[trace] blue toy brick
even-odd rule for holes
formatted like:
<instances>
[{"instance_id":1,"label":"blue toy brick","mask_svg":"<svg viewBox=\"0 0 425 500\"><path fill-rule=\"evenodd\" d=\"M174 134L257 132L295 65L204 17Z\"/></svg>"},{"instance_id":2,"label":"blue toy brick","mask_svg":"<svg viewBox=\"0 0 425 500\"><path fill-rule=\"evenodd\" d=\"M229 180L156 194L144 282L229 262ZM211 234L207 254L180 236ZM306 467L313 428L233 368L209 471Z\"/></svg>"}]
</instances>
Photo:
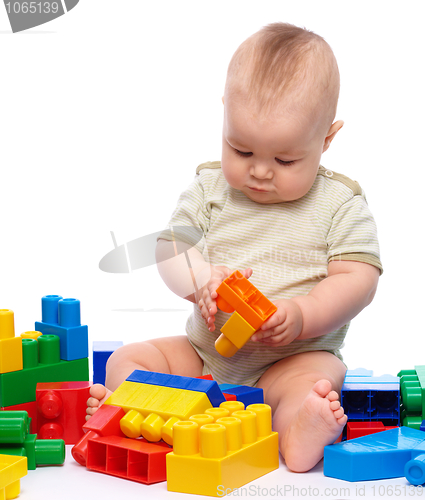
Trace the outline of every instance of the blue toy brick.
<instances>
[{"instance_id":1,"label":"blue toy brick","mask_svg":"<svg viewBox=\"0 0 425 500\"><path fill-rule=\"evenodd\" d=\"M60 358L63 360L69 361L88 357L88 329L87 325L82 325L78 327L61 327L57 325L46 324L42 322L35 322L35 330L45 334L50 334L57 335L60 339Z\"/></svg>"},{"instance_id":2,"label":"blue toy brick","mask_svg":"<svg viewBox=\"0 0 425 500\"><path fill-rule=\"evenodd\" d=\"M416 486L425 484L425 454L422 454L413 459L406 463L404 471L404 474L407 480L412 484Z\"/></svg>"},{"instance_id":3,"label":"blue toy brick","mask_svg":"<svg viewBox=\"0 0 425 500\"><path fill-rule=\"evenodd\" d=\"M349 421L353 420L370 421L386 421L386 425L400 425L400 385L399 378L391 375L383 375L379 377L369 376L365 375L366 370L362 369L359 371L355 369L354 376L352 371L347 371L341 391L341 403L347 416Z\"/></svg>"},{"instance_id":4,"label":"blue toy brick","mask_svg":"<svg viewBox=\"0 0 425 500\"><path fill-rule=\"evenodd\" d=\"M123 341L93 341L93 383L99 383L103 385L105 384L106 370L106 364L109 358L114 351L123 345Z\"/></svg>"},{"instance_id":5,"label":"blue toy brick","mask_svg":"<svg viewBox=\"0 0 425 500\"><path fill-rule=\"evenodd\" d=\"M356 368L358 369L351 370L347 370L346 373L346 377L356 377L360 376L365 377L370 377L373 375L373 371L362 368Z\"/></svg>"},{"instance_id":6,"label":"blue toy brick","mask_svg":"<svg viewBox=\"0 0 425 500\"><path fill-rule=\"evenodd\" d=\"M224 392L228 389L232 388L239 387L237 384L219 384L219 388L220 388L222 392Z\"/></svg>"},{"instance_id":7,"label":"blue toy brick","mask_svg":"<svg viewBox=\"0 0 425 500\"><path fill-rule=\"evenodd\" d=\"M386 479L405 476L405 465L411 460L425 453L425 436L421 431L405 427L401 427L324 447L324 476L351 481L357 481Z\"/></svg>"},{"instance_id":8,"label":"blue toy brick","mask_svg":"<svg viewBox=\"0 0 425 500\"><path fill-rule=\"evenodd\" d=\"M237 387L229 388L222 391L227 394L232 394L236 396L237 400L244 403L245 407L251 404L264 403L263 389L246 386L235 386Z\"/></svg>"},{"instance_id":9,"label":"blue toy brick","mask_svg":"<svg viewBox=\"0 0 425 500\"><path fill-rule=\"evenodd\" d=\"M35 322L35 330L45 334L50 334L57 335L60 339L60 359L69 361L88 357L88 329L87 325L81 325L80 320L80 301L72 298L63 298L58 295L47 295L42 298L42 322Z\"/></svg>"},{"instance_id":10,"label":"blue toy brick","mask_svg":"<svg viewBox=\"0 0 425 500\"><path fill-rule=\"evenodd\" d=\"M421 432L422 431L425 431L425 420L422 420L420 427Z\"/></svg>"},{"instance_id":11,"label":"blue toy brick","mask_svg":"<svg viewBox=\"0 0 425 500\"><path fill-rule=\"evenodd\" d=\"M139 370L135 370L127 379L128 381L167 387L183 389L206 393L213 407L218 407L225 399L217 383L218 382L207 380L180 376Z\"/></svg>"}]
</instances>

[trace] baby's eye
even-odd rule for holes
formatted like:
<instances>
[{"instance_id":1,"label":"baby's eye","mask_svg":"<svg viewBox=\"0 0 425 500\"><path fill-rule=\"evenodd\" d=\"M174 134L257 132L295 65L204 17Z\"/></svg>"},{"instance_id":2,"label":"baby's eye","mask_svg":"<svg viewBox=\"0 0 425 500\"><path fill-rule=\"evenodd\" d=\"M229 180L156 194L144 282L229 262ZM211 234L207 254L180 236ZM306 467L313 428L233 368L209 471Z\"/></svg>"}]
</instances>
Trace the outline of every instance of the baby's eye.
<instances>
[{"instance_id":1,"label":"baby's eye","mask_svg":"<svg viewBox=\"0 0 425 500\"><path fill-rule=\"evenodd\" d=\"M287 161L281 160L277 158L274 159L278 162L278 163L282 165L287 166L291 165L295 163L295 160Z\"/></svg>"},{"instance_id":2,"label":"baby's eye","mask_svg":"<svg viewBox=\"0 0 425 500\"><path fill-rule=\"evenodd\" d=\"M236 149L234 150L239 156L246 157L250 157L252 154L252 152L243 152Z\"/></svg>"}]
</instances>

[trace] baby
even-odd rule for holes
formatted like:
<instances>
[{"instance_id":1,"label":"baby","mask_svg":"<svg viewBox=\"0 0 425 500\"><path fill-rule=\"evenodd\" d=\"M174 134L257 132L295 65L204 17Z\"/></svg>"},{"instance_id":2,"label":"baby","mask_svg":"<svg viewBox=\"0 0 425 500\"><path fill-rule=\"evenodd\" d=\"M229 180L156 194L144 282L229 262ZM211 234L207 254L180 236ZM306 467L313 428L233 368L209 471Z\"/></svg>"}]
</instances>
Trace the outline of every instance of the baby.
<instances>
[{"instance_id":1,"label":"baby","mask_svg":"<svg viewBox=\"0 0 425 500\"><path fill-rule=\"evenodd\" d=\"M335 120L339 88L339 72L332 49L320 36L292 25L277 23L265 27L245 41L234 54L229 66L223 100L224 114L222 160L199 165L194 183L181 195L169 228L186 226L199 229L203 237L189 245L183 255L167 260L163 256L176 246L173 237L165 234L156 247L161 277L173 291L196 304L187 324L187 336L176 336L127 345L114 352L107 364L106 388L99 385L92 386L87 412L89 418L109 393L117 388L133 370L140 369L196 377L210 372L218 383L254 385L263 389L265 400L272 408L274 430L279 432L279 447L288 468L297 472L309 471L322 458L324 446L335 442L347 420L338 398L346 370L340 351L350 320L372 301L382 269L374 220L368 208L363 191L357 183L320 165L321 156L328 148L344 122ZM221 357L214 348L214 343L229 315L216 308L216 289L235 269L239 269L278 309L232 358Z\"/></svg>"}]
</instances>

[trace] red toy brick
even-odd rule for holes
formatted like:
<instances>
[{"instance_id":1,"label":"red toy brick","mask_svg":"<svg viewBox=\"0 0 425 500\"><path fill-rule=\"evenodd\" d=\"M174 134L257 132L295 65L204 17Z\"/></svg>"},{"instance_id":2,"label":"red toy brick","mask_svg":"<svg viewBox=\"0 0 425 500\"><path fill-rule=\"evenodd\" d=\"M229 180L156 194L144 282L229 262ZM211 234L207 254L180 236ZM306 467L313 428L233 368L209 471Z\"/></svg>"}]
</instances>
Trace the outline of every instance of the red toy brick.
<instances>
[{"instance_id":1,"label":"red toy brick","mask_svg":"<svg viewBox=\"0 0 425 500\"><path fill-rule=\"evenodd\" d=\"M369 422L361 421L357 422L347 422L347 440L353 439L367 435L373 434L379 432L385 431L390 429L397 428L392 426L384 426L382 422L378 421L374 422Z\"/></svg>"},{"instance_id":2,"label":"red toy brick","mask_svg":"<svg viewBox=\"0 0 425 500\"><path fill-rule=\"evenodd\" d=\"M151 443L143 439L131 439L114 436L108 436L106 437L100 437L88 440L87 459L86 465L89 470L100 472L146 484L150 484L160 482L166 480L166 454L173 450L165 442L155 443Z\"/></svg>"},{"instance_id":3,"label":"red toy brick","mask_svg":"<svg viewBox=\"0 0 425 500\"><path fill-rule=\"evenodd\" d=\"M84 433L82 428L85 423L87 400L90 397L89 392L91 386L91 382L78 381L74 382L60 382L38 383L36 390L37 414L37 433L39 438L44 439L63 439L66 444L75 444L83 437Z\"/></svg>"},{"instance_id":4,"label":"red toy brick","mask_svg":"<svg viewBox=\"0 0 425 500\"><path fill-rule=\"evenodd\" d=\"M117 407L112 405L102 405L90 419L83 426L84 435L76 445L72 448L71 452L74 459L81 465L86 466L87 452L88 440L96 438L110 436L125 437L120 428L120 419L125 416L125 412L121 407Z\"/></svg>"},{"instance_id":5,"label":"red toy brick","mask_svg":"<svg viewBox=\"0 0 425 500\"><path fill-rule=\"evenodd\" d=\"M237 396L233 394L224 393L223 391L223 396L225 397L226 401L237 401Z\"/></svg>"}]
</instances>

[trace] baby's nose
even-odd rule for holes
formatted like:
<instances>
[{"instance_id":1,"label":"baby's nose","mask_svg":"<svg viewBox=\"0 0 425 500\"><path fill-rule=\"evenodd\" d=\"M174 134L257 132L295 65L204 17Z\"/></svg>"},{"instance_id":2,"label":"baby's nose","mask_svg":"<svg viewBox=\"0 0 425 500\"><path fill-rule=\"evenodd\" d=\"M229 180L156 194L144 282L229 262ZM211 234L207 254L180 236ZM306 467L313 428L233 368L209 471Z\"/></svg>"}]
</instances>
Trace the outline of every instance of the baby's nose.
<instances>
[{"instance_id":1,"label":"baby's nose","mask_svg":"<svg viewBox=\"0 0 425 500\"><path fill-rule=\"evenodd\" d=\"M273 176L273 170L270 168L264 163L254 163L251 168L251 172L250 172L253 177L260 179L271 179Z\"/></svg>"}]
</instances>

